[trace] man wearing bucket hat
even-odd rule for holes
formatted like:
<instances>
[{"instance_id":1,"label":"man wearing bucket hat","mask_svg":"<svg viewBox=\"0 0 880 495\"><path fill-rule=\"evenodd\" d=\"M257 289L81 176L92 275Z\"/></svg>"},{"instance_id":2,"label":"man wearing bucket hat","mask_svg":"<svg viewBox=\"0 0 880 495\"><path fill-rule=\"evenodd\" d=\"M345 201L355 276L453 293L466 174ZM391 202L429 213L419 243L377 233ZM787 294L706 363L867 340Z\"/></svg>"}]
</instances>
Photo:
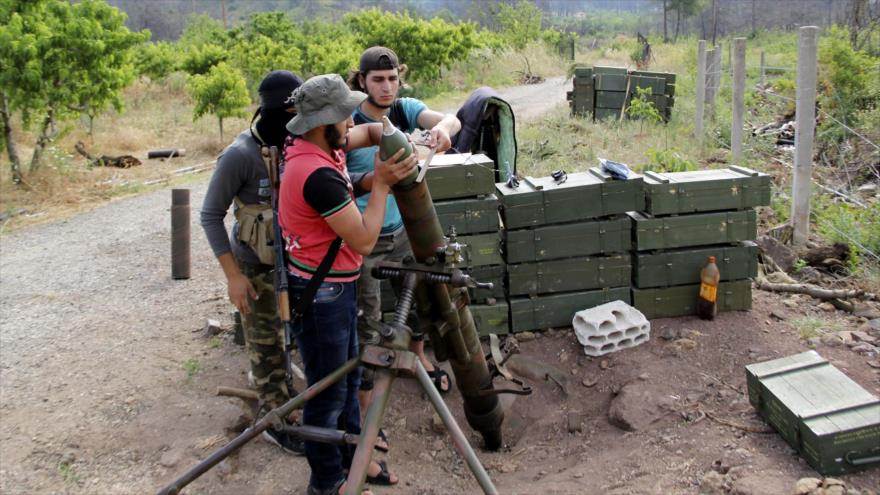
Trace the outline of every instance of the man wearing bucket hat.
<instances>
[{"instance_id":1,"label":"man wearing bucket hat","mask_svg":"<svg viewBox=\"0 0 880 495\"><path fill-rule=\"evenodd\" d=\"M261 104L254 116L250 128L241 133L219 155L201 210L201 223L210 245L226 276L229 298L242 314L245 339L251 367L250 372L265 410L271 410L288 401L290 395L285 382L284 347L282 329L274 289L274 252L264 243L255 242L257 238L265 240L272 225L269 175L261 154L262 146L282 146L287 135L286 125L294 115L295 109L291 99L292 92L302 84L302 79L290 72L277 69L265 76L259 87ZM263 438L291 453L303 453L303 446L301 441L280 431L270 429L263 434ZM223 222L229 206L234 203L235 220L230 237ZM256 233L263 228L263 235L248 235Z\"/></svg>"},{"instance_id":2,"label":"man wearing bucket hat","mask_svg":"<svg viewBox=\"0 0 880 495\"><path fill-rule=\"evenodd\" d=\"M414 171L417 158L415 153L398 163L402 150L383 162L373 153L373 171L348 177L346 150L379 144L381 137L381 124L354 126L351 114L366 97L364 93L350 90L339 75L314 76L293 93L293 103L299 112L286 127L295 138L285 151L285 168L281 183L279 217L286 248L289 288L293 302L305 291L310 279L321 274L321 265L333 260L307 311L294 322L293 331L301 355L308 384L313 384L358 355L356 282L359 276L363 255L371 253L379 235L391 186ZM360 433L360 417L357 398L360 370L356 370L306 403L303 413L303 424ZM350 465L354 451L350 446L339 446L307 441L305 450L311 469L309 494L334 494L343 490L345 469ZM368 470L367 482L377 484L395 484L397 480L384 463L373 462ZM354 196L371 191L370 199L362 214L355 204ZM334 245L339 246L335 257L328 255Z\"/></svg>"},{"instance_id":3,"label":"man wearing bucket hat","mask_svg":"<svg viewBox=\"0 0 880 495\"><path fill-rule=\"evenodd\" d=\"M429 130L427 145L437 153L442 153L450 148L451 139L462 127L455 115L438 112L430 109L419 99L398 96L407 67L400 63L395 52L387 47L373 46L364 51L360 59L359 68L349 74L348 83L351 89L365 92L368 97L353 113L355 124L380 122L384 115L404 133L410 133L417 129ZM412 253L399 210L393 198L389 198L380 236L372 253L366 256L358 286L358 305L360 309L358 329L362 343L377 341L381 315L380 281L371 276L371 268L380 261L399 261ZM425 354L422 334L414 334L411 350L417 354L434 382L436 388L442 393L448 392L451 386L447 373L432 363ZM349 170L353 173L368 172L372 167L372 148L351 150L347 156ZM362 409L366 408L371 399L372 387L372 372L365 369L359 396ZM380 430L378 449L387 450L388 446L384 431ZM357 199L358 206L363 210L370 198L364 196ZM411 322L413 329L419 326ZM395 293L400 289L395 286Z\"/></svg>"}]
</instances>

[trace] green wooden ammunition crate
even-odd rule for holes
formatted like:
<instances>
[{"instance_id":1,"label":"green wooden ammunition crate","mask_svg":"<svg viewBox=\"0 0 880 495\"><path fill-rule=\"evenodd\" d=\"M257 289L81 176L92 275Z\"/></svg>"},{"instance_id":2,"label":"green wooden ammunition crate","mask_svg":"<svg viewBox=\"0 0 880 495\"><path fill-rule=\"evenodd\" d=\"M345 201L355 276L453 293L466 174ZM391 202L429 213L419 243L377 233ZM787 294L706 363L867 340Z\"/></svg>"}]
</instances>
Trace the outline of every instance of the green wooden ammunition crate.
<instances>
[{"instance_id":1,"label":"green wooden ammunition crate","mask_svg":"<svg viewBox=\"0 0 880 495\"><path fill-rule=\"evenodd\" d=\"M491 194L484 197L438 201L434 203L434 207L444 232L448 232L449 226L454 226L457 234L465 234L495 232L499 231L498 200L495 195Z\"/></svg>"},{"instance_id":2,"label":"green wooden ammunition crate","mask_svg":"<svg viewBox=\"0 0 880 495\"><path fill-rule=\"evenodd\" d=\"M675 93L676 85L667 83L665 89L665 95L671 98L675 96Z\"/></svg>"},{"instance_id":3,"label":"green wooden ammunition crate","mask_svg":"<svg viewBox=\"0 0 880 495\"><path fill-rule=\"evenodd\" d=\"M705 266L709 256L715 256L722 281L752 278L757 275L757 245L750 240L735 246L722 246L702 248L690 248L654 253L636 253L632 254L633 285L638 288L665 287L700 283L700 270Z\"/></svg>"},{"instance_id":4,"label":"green wooden ammunition crate","mask_svg":"<svg viewBox=\"0 0 880 495\"><path fill-rule=\"evenodd\" d=\"M639 212L630 212L629 216L633 219L633 239L637 251L668 249L683 247L730 243L755 239L757 234L756 217L755 210L719 212L663 217L652 217Z\"/></svg>"},{"instance_id":5,"label":"green wooden ammunition crate","mask_svg":"<svg viewBox=\"0 0 880 495\"><path fill-rule=\"evenodd\" d=\"M613 255L601 257L586 257L508 265L508 292L510 296L521 295L532 295L576 291L600 288L630 286L631 267L629 255Z\"/></svg>"},{"instance_id":6,"label":"green wooden ammunition crate","mask_svg":"<svg viewBox=\"0 0 880 495\"><path fill-rule=\"evenodd\" d=\"M529 176L522 180L517 188L511 188L505 183L496 183L496 193L499 198L503 222L506 229L513 229L574 221L584 220L642 209L644 199L641 177L636 175L626 180L615 180L596 166L587 171L568 174L564 182L558 183L551 177L534 178Z\"/></svg>"},{"instance_id":7,"label":"green wooden ammunition crate","mask_svg":"<svg viewBox=\"0 0 880 495\"><path fill-rule=\"evenodd\" d=\"M880 466L880 400L860 386L814 351L807 352L746 366L747 383L750 402L765 419L822 476L838 475L868 468Z\"/></svg>"},{"instance_id":8,"label":"green wooden ammunition crate","mask_svg":"<svg viewBox=\"0 0 880 495\"><path fill-rule=\"evenodd\" d=\"M469 305L470 311L474 321L478 335L483 336L487 336L491 333L498 334L506 334L510 333L509 320L509 306L507 302L497 302L496 304L490 305L479 304L475 305Z\"/></svg>"},{"instance_id":9,"label":"green wooden ammunition crate","mask_svg":"<svg viewBox=\"0 0 880 495\"><path fill-rule=\"evenodd\" d=\"M656 215L740 209L770 205L770 176L744 167L732 166L725 169L670 173L645 172L646 212Z\"/></svg>"},{"instance_id":10,"label":"green wooden ammunition crate","mask_svg":"<svg viewBox=\"0 0 880 495\"><path fill-rule=\"evenodd\" d=\"M591 80L593 75L593 67L575 67L575 71L574 75L576 80L582 79L587 79Z\"/></svg>"},{"instance_id":11,"label":"green wooden ammunition crate","mask_svg":"<svg viewBox=\"0 0 880 495\"><path fill-rule=\"evenodd\" d=\"M676 80L676 74L672 73L657 72L647 71L634 70L629 72L633 76L639 76L659 78L663 78L666 84L675 84Z\"/></svg>"},{"instance_id":12,"label":"green wooden ammunition crate","mask_svg":"<svg viewBox=\"0 0 880 495\"><path fill-rule=\"evenodd\" d=\"M619 120L620 116L620 109L595 108L594 113L594 120L598 121L607 120Z\"/></svg>"},{"instance_id":13,"label":"green wooden ammunition crate","mask_svg":"<svg viewBox=\"0 0 880 495\"><path fill-rule=\"evenodd\" d=\"M435 155L431 162L425 178L432 200L452 199L492 194L494 190L495 176L495 164L487 155L462 153L464 154L449 154Z\"/></svg>"},{"instance_id":14,"label":"green wooden ammunition crate","mask_svg":"<svg viewBox=\"0 0 880 495\"><path fill-rule=\"evenodd\" d=\"M516 332L538 330L554 327L569 327L576 312L594 307L611 301L620 300L630 303L630 291L628 287L615 288L548 295L534 298L526 297L510 298L510 309L511 331Z\"/></svg>"},{"instance_id":15,"label":"green wooden ammunition crate","mask_svg":"<svg viewBox=\"0 0 880 495\"><path fill-rule=\"evenodd\" d=\"M625 100L627 100L627 93L620 91L597 91L595 96L596 106L600 108L619 109L623 106Z\"/></svg>"},{"instance_id":16,"label":"green wooden ammunition crate","mask_svg":"<svg viewBox=\"0 0 880 495\"><path fill-rule=\"evenodd\" d=\"M493 289L480 289L468 288L468 292L472 303L480 304L484 303L491 298L501 302L505 299L505 290L504 286L505 272L505 265L490 265L467 268L463 270L478 282L490 282L494 284Z\"/></svg>"},{"instance_id":17,"label":"green wooden ammunition crate","mask_svg":"<svg viewBox=\"0 0 880 495\"><path fill-rule=\"evenodd\" d=\"M627 68L623 67L597 66L592 67L594 75L603 74L609 75L611 74L625 76L628 72Z\"/></svg>"},{"instance_id":18,"label":"green wooden ammunition crate","mask_svg":"<svg viewBox=\"0 0 880 495\"><path fill-rule=\"evenodd\" d=\"M498 233L487 233L462 236L458 236L458 242L465 245L463 250L464 262L460 265L463 267L476 267L490 265L499 265L504 263L500 250L500 245L501 239Z\"/></svg>"},{"instance_id":19,"label":"green wooden ammunition crate","mask_svg":"<svg viewBox=\"0 0 880 495\"><path fill-rule=\"evenodd\" d=\"M599 73L594 76L594 86L597 92L600 91L618 91L622 92L626 91L627 85L627 76L624 74L617 74Z\"/></svg>"},{"instance_id":20,"label":"green wooden ammunition crate","mask_svg":"<svg viewBox=\"0 0 880 495\"><path fill-rule=\"evenodd\" d=\"M683 316L696 314L696 305L700 284L660 288L644 289L632 288L632 305L644 314L648 319ZM746 280L721 282L719 285L716 304L719 312L738 310L747 310L751 308L751 280Z\"/></svg>"},{"instance_id":21,"label":"green wooden ammunition crate","mask_svg":"<svg viewBox=\"0 0 880 495\"><path fill-rule=\"evenodd\" d=\"M627 216L608 220L596 220L540 227L531 229L509 230L503 231L504 239L504 253L507 263L521 263L602 254L620 253L629 251L631 244L631 231L630 222Z\"/></svg>"}]
</instances>

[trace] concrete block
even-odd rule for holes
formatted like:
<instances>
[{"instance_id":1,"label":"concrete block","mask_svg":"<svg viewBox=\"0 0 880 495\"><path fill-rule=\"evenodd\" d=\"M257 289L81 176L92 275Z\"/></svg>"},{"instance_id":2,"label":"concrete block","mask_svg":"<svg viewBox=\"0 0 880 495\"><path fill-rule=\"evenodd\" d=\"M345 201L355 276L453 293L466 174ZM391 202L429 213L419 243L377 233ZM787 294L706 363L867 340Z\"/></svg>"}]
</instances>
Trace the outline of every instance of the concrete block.
<instances>
[{"instance_id":1,"label":"concrete block","mask_svg":"<svg viewBox=\"0 0 880 495\"><path fill-rule=\"evenodd\" d=\"M622 301L618 300L575 313L572 324L576 335L579 341L584 347L585 354L591 356L600 356L646 342L649 338L650 328L650 323L640 311Z\"/></svg>"}]
</instances>

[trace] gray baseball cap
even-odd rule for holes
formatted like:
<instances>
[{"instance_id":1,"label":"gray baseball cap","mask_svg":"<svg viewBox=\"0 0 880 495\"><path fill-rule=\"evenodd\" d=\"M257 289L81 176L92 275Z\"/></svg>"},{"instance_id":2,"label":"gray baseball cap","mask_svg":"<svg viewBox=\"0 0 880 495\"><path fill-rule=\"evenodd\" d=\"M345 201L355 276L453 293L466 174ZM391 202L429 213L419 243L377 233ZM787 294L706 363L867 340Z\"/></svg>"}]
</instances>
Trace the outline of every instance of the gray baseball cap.
<instances>
[{"instance_id":1,"label":"gray baseball cap","mask_svg":"<svg viewBox=\"0 0 880 495\"><path fill-rule=\"evenodd\" d=\"M302 135L310 130L320 126L336 124L350 117L353 112L368 96L360 91L351 91L339 74L327 74L312 77L295 90L292 95L293 101L298 113L286 126L288 131L294 135Z\"/></svg>"}]
</instances>

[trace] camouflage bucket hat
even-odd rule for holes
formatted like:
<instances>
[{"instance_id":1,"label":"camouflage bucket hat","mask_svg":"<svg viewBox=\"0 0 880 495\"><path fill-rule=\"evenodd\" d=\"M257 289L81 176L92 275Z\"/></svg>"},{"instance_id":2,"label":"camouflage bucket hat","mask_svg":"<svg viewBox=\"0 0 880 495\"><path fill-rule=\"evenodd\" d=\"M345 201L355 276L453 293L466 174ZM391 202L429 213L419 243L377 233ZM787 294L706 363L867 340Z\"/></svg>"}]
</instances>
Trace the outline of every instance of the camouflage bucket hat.
<instances>
[{"instance_id":1,"label":"camouflage bucket hat","mask_svg":"<svg viewBox=\"0 0 880 495\"><path fill-rule=\"evenodd\" d=\"M368 96L360 91L351 91L343 79L337 73L312 77L294 91L291 97L298 113L287 125L287 130L294 135L302 135L312 129L325 125L332 125L348 119L352 113Z\"/></svg>"}]
</instances>

